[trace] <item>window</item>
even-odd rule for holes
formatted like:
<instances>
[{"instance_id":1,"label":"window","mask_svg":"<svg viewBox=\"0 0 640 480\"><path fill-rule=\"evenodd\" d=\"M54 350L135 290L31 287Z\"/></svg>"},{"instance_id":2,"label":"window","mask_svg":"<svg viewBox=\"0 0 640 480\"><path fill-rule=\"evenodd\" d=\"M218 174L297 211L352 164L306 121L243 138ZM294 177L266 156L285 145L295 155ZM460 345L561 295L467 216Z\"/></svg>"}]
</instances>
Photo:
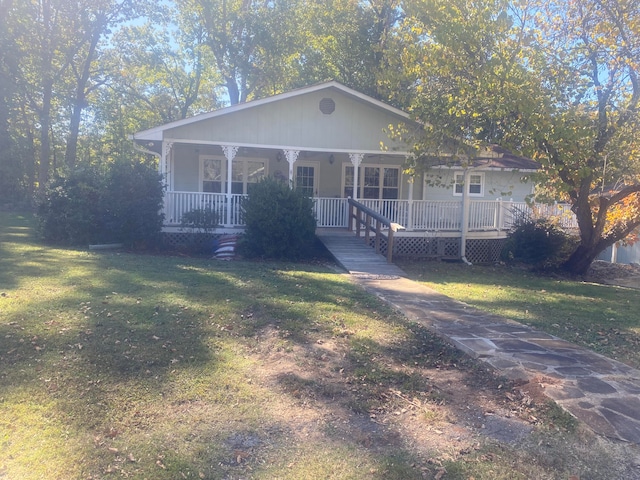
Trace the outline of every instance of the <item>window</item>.
<instances>
[{"instance_id":1,"label":"window","mask_svg":"<svg viewBox=\"0 0 640 480\"><path fill-rule=\"evenodd\" d=\"M223 163L221 159L207 158L202 159L202 192L219 193L223 193L223 172L222 167Z\"/></svg>"},{"instance_id":2,"label":"window","mask_svg":"<svg viewBox=\"0 0 640 480\"><path fill-rule=\"evenodd\" d=\"M396 167L361 166L359 172L358 184L359 193L358 197L364 199L399 199L400 168ZM354 170L354 166L345 166L343 191L345 197L353 197Z\"/></svg>"},{"instance_id":3,"label":"window","mask_svg":"<svg viewBox=\"0 0 640 480\"><path fill-rule=\"evenodd\" d=\"M311 165L301 165L296 167L296 180L295 182L296 188L303 192L306 196L313 197L316 192L315 177L315 167Z\"/></svg>"},{"instance_id":4,"label":"window","mask_svg":"<svg viewBox=\"0 0 640 480\"><path fill-rule=\"evenodd\" d=\"M469 175L469 184L467 192L468 192L469 196L484 196L484 173L473 173ZM454 196L461 196L463 192L464 177L464 173L455 173Z\"/></svg>"},{"instance_id":5,"label":"window","mask_svg":"<svg viewBox=\"0 0 640 480\"><path fill-rule=\"evenodd\" d=\"M232 165L232 174L231 193L236 194L246 194L251 190L252 186L265 176L265 161L261 160L234 159ZM227 159L208 157L201 158L201 167L202 191L214 193L226 193L227 173Z\"/></svg>"}]
</instances>

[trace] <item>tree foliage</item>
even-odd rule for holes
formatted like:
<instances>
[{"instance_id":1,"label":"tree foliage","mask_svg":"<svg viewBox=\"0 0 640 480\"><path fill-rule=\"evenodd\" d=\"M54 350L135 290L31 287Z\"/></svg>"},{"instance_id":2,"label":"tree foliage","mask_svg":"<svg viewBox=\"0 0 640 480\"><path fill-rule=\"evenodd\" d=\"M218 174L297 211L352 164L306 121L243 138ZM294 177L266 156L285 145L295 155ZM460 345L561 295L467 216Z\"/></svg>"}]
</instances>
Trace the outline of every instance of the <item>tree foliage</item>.
<instances>
[{"instance_id":1,"label":"tree foliage","mask_svg":"<svg viewBox=\"0 0 640 480\"><path fill-rule=\"evenodd\" d=\"M196 26L206 32L206 43L212 52L230 103L234 104L331 79L337 80L375 97L379 97L376 77L382 67L388 38L402 15L398 0L330 0L323 2L311 0L284 0L275 2L267 0L178 0L182 23Z\"/></svg>"},{"instance_id":2,"label":"tree foliage","mask_svg":"<svg viewBox=\"0 0 640 480\"><path fill-rule=\"evenodd\" d=\"M3 0L0 4L0 164L1 199L4 203L30 197L36 188L44 188L50 175L63 171L139 158L127 137L134 132L233 103L258 98L333 78L379 99L376 77L385 66L384 56L393 30L403 15L399 0L330 0L324 3L313 0L175 0L161 3L139 0L37 0L25 2Z\"/></svg>"},{"instance_id":3,"label":"tree foliage","mask_svg":"<svg viewBox=\"0 0 640 480\"><path fill-rule=\"evenodd\" d=\"M60 167L56 150L65 152L64 156L67 167L74 167L76 162L76 151L83 110L87 107L89 93L105 81L105 73L97 63L100 47L111 28L134 17L142 3L128 0L38 0L27 2L9 2L5 20L14 55L9 65L12 79L17 87L15 94L24 106L22 113L37 134L37 141L33 145L37 149L38 181L41 188L46 184L52 168Z\"/></svg>"}]
</instances>

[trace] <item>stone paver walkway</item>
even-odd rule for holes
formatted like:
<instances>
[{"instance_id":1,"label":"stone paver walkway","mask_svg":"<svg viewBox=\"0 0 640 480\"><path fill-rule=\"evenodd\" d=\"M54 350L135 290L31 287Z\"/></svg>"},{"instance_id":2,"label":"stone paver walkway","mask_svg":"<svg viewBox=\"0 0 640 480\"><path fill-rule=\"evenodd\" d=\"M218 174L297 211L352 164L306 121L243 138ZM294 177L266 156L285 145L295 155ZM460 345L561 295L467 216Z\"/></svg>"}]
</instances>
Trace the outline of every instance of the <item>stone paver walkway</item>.
<instances>
[{"instance_id":1,"label":"stone paver walkway","mask_svg":"<svg viewBox=\"0 0 640 480\"><path fill-rule=\"evenodd\" d=\"M327 236L319 235L342 267L349 271L353 279L369 291L392 305L413 321L421 323L472 356L488 364L510 379L539 382L548 397L600 434L612 438L640 444L640 371L559 338L499 316L485 313L452 299L407 278L405 272L391 264L379 269L380 262L372 262L367 266L362 260L365 251L375 254L355 237L334 237L326 242ZM357 256L358 245L365 249Z\"/></svg>"}]
</instances>

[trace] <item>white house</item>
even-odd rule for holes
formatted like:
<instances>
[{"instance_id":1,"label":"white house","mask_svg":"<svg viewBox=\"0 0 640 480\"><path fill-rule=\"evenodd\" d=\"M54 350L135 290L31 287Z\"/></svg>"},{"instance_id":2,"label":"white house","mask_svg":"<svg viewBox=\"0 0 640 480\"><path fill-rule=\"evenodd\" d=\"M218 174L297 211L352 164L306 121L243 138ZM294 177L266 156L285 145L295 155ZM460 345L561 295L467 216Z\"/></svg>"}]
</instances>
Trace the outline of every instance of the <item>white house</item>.
<instances>
[{"instance_id":1,"label":"white house","mask_svg":"<svg viewBox=\"0 0 640 480\"><path fill-rule=\"evenodd\" d=\"M532 193L533 185L527 175L539 168L535 162L497 148L492 149L465 169L460 166L439 165L417 176L409 176L402 170L411 148L391 139L387 133L390 125L420 128L406 113L334 81L330 81L177 121L137 133L132 137L139 148L158 157L160 171L166 177L167 190L165 196L165 231L178 231L182 214L190 210L205 207L217 209L221 218L222 232L243 227L240 201L259 179L269 175L289 180L314 198L318 228L347 228L347 197L355 199L404 227L404 236L415 238L407 243L429 243L432 238L447 238L459 246L449 248L452 257L459 255L461 240L504 239L511 222L514 204L523 209L525 197Z\"/></svg>"}]
</instances>

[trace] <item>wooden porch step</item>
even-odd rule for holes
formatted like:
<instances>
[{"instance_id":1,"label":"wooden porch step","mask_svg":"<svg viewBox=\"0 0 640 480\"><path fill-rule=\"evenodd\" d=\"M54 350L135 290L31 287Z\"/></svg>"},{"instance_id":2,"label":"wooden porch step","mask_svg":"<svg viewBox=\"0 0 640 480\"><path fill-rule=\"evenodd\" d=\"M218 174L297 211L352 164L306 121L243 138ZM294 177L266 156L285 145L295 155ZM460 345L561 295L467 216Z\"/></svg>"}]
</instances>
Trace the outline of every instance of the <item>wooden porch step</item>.
<instances>
[{"instance_id":1,"label":"wooden porch step","mask_svg":"<svg viewBox=\"0 0 640 480\"><path fill-rule=\"evenodd\" d=\"M336 228L334 232L321 231L317 232L317 236L323 243L335 259L337 263L352 275L360 277L396 278L405 276L405 273L398 267L392 264L387 263L386 257L376 253L374 249L366 245L363 237L356 237L354 233L345 230L339 231Z\"/></svg>"}]
</instances>

